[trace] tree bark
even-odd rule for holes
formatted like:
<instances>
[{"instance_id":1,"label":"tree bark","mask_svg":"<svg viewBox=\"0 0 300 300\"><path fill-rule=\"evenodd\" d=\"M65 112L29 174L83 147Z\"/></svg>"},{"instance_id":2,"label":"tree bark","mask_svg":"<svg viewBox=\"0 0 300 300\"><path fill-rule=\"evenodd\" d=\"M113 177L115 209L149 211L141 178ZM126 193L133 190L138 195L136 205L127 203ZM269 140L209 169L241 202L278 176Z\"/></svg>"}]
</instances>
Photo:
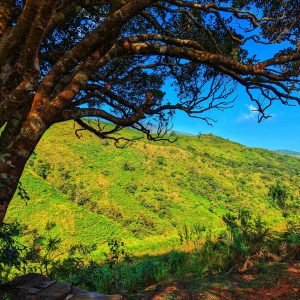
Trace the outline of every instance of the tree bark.
<instances>
[{"instance_id":1,"label":"tree bark","mask_svg":"<svg viewBox=\"0 0 300 300\"><path fill-rule=\"evenodd\" d=\"M4 0L0 1L0 41L7 29L11 20L11 7L12 1L8 0Z\"/></svg>"},{"instance_id":2,"label":"tree bark","mask_svg":"<svg viewBox=\"0 0 300 300\"><path fill-rule=\"evenodd\" d=\"M38 142L49 126L47 126L45 122L37 113L31 112L19 131L14 138L10 134L11 141L6 147L2 147L0 154L0 224L3 223L6 212L10 202L14 194L17 189L19 180L21 176L27 161L32 153ZM0 140L1 145L7 142L7 137L3 131Z\"/></svg>"}]
</instances>

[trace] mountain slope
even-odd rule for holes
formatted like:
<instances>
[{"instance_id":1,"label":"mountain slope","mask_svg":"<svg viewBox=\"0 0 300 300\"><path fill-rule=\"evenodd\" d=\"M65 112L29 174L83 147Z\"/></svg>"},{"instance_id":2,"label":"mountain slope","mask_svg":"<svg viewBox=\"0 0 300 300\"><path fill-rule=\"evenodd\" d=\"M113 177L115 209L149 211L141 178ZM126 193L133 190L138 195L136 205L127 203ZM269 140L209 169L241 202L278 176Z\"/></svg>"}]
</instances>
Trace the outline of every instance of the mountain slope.
<instances>
[{"instance_id":1,"label":"mountain slope","mask_svg":"<svg viewBox=\"0 0 300 300\"><path fill-rule=\"evenodd\" d=\"M268 198L269 187L279 181L287 187L295 202L300 200L300 160L292 157L282 156L267 150L249 148L212 135L203 135L195 137L181 135L176 143L161 142L155 143L144 140L138 141L124 149L119 149L106 140L100 140L85 131L79 140L74 134L73 122L56 125L48 131L38 146L27 165L21 180L23 186L31 199L27 205L16 195L8 212L7 220L20 222L43 233L48 229L53 234L60 234L65 243L70 244L81 242L102 245L110 238L124 239L132 252L141 254L159 252L176 246L179 242L178 234L184 227L203 226L214 235L221 232L224 228L222 216L229 212L236 212L241 208L250 210L254 215L260 217L272 227L281 230L285 225L281 210ZM135 131L125 129L124 134L130 137L137 135Z\"/></svg>"},{"instance_id":2,"label":"mountain slope","mask_svg":"<svg viewBox=\"0 0 300 300\"><path fill-rule=\"evenodd\" d=\"M300 152L293 151L287 150L275 150L274 152L278 153L278 154L291 156L298 157L300 158Z\"/></svg>"}]
</instances>

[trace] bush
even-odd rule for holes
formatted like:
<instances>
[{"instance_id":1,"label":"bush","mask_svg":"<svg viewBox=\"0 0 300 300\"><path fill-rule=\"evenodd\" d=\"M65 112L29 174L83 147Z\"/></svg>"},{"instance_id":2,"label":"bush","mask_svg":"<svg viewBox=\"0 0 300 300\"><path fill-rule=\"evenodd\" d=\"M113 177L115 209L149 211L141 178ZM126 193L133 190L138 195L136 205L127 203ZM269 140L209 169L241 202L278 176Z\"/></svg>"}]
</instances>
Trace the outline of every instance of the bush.
<instances>
[{"instance_id":1,"label":"bush","mask_svg":"<svg viewBox=\"0 0 300 300\"><path fill-rule=\"evenodd\" d=\"M97 208L97 213L100 214L104 215L113 220L118 222L119 221L123 218L123 213L121 209L117 205L111 204L107 206L102 206Z\"/></svg>"},{"instance_id":2,"label":"bush","mask_svg":"<svg viewBox=\"0 0 300 300\"><path fill-rule=\"evenodd\" d=\"M45 227L45 230L49 231L56 227L56 223L51 221L47 222L47 223Z\"/></svg>"},{"instance_id":3,"label":"bush","mask_svg":"<svg viewBox=\"0 0 300 300\"><path fill-rule=\"evenodd\" d=\"M22 230L19 224L4 224L4 223L0 225L0 280L7 281L11 272L14 270L12 269L20 270L22 265L23 257L23 253L26 248L20 243L18 239L20 235Z\"/></svg>"},{"instance_id":4,"label":"bush","mask_svg":"<svg viewBox=\"0 0 300 300\"><path fill-rule=\"evenodd\" d=\"M75 269L78 269L79 265L82 267L87 255L96 249L95 245L88 246L80 244L71 246L67 249L62 249L62 242L59 236L49 236L45 237L40 235L36 230L29 231L18 224L2 224L0 227L0 281L8 281L14 276L33 272L42 274L57 278L58 273L60 275L58 279L66 279L68 273ZM50 224L47 224L48 229L54 225L54 223ZM24 243L20 243L23 239Z\"/></svg>"},{"instance_id":5,"label":"bush","mask_svg":"<svg viewBox=\"0 0 300 300\"><path fill-rule=\"evenodd\" d=\"M70 200L76 203L80 206L85 206L91 202L91 196L87 194L87 192L81 190L75 186L74 185L70 191L69 190L70 194ZM95 205L90 206L93 207L95 207Z\"/></svg>"},{"instance_id":6,"label":"bush","mask_svg":"<svg viewBox=\"0 0 300 300\"><path fill-rule=\"evenodd\" d=\"M48 176L50 172L50 164L46 162L39 161L38 164L35 164L35 170L38 176L42 177L43 179L47 179Z\"/></svg>"},{"instance_id":7,"label":"bush","mask_svg":"<svg viewBox=\"0 0 300 300\"><path fill-rule=\"evenodd\" d=\"M107 293L116 293L125 288L126 276L127 276L126 269L128 265L132 263L132 256L127 252L124 242L117 240L110 240L107 242L109 250L105 255L105 261L101 264L91 261L86 265L78 266L78 268L74 269L72 273L64 274L60 271L68 270L68 264L65 265L66 269L59 269L56 275L67 275L68 281L74 285L90 290L95 290Z\"/></svg>"},{"instance_id":8,"label":"bush","mask_svg":"<svg viewBox=\"0 0 300 300\"><path fill-rule=\"evenodd\" d=\"M286 207L286 203L289 194L287 189L284 185L277 182L276 185L272 185L269 190L268 196L271 197L271 198L276 205L277 205L282 209L284 209Z\"/></svg>"},{"instance_id":9,"label":"bush","mask_svg":"<svg viewBox=\"0 0 300 300\"><path fill-rule=\"evenodd\" d=\"M150 235L154 233L155 231L154 222L151 217L141 212L138 214L133 218L123 220L122 225L130 231L134 236L138 238L142 238L146 235Z\"/></svg>"},{"instance_id":10,"label":"bush","mask_svg":"<svg viewBox=\"0 0 300 300\"><path fill-rule=\"evenodd\" d=\"M156 160L157 164L162 166L166 166L167 164L164 157L159 156L159 157L156 158Z\"/></svg>"},{"instance_id":11,"label":"bush","mask_svg":"<svg viewBox=\"0 0 300 300\"><path fill-rule=\"evenodd\" d=\"M73 195L71 194L75 193L76 187L76 185L72 183L70 183L66 181L63 182L63 183L59 185L59 188L61 192L68 195Z\"/></svg>"},{"instance_id":12,"label":"bush","mask_svg":"<svg viewBox=\"0 0 300 300\"><path fill-rule=\"evenodd\" d=\"M228 263L232 265L236 264L237 269L242 270L248 267L246 265L250 257L258 254L263 251L267 241L271 236L270 230L263 221L259 218L253 218L249 210L241 209L237 217L230 215L226 215L223 219L227 226L230 233L227 243L229 247L229 251L230 257Z\"/></svg>"},{"instance_id":13,"label":"bush","mask_svg":"<svg viewBox=\"0 0 300 300\"><path fill-rule=\"evenodd\" d=\"M135 171L135 167L130 164L127 162L126 161L123 165L123 170L128 171Z\"/></svg>"},{"instance_id":14,"label":"bush","mask_svg":"<svg viewBox=\"0 0 300 300\"><path fill-rule=\"evenodd\" d=\"M126 193L130 194L134 194L137 190L138 186L137 188L137 185L133 184L129 184L125 186L125 189Z\"/></svg>"}]
</instances>

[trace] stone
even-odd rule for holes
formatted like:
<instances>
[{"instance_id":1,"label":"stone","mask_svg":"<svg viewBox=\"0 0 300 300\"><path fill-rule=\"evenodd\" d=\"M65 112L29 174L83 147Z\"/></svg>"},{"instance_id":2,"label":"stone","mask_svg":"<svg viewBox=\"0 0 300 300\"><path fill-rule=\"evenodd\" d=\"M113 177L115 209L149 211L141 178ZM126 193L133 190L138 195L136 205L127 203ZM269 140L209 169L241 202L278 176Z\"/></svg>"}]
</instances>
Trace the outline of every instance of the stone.
<instances>
[{"instance_id":1,"label":"stone","mask_svg":"<svg viewBox=\"0 0 300 300\"><path fill-rule=\"evenodd\" d=\"M16 288L20 287L24 288L25 287L43 288L44 286L48 286L56 282L55 280L52 280L47 277L40 274L30 273L31 274L24 275L17 277L10 282L4 285L5 286L11 286Z\"/></svg>"},{"instance_id":2,"label":"stone","mask_svg":"<svg viewBox=\"0 0 300 300\"><path fill-rule=\"evenodd\" d=\"M58 283L58 282L45 289L36 295L38 300L64 300L71 292L71 286L70 284L62 283Z\"/></svg>"},{"instance_id":3,"label":"stone","mask_svg":"<svg viewBox=\"0 0 300 300\"><path fill-rule=\"evenodd\" d=\"M33 274L29 274L17 277L15 279L8 283L0 285L0 300L4 299L17 300L86 300L90 299L101 300L120 300L124 298L120 295L107 295L99 293L91 292L69 285L71 284L58 282L40 274Z\"/></svg>"}]
</instances>

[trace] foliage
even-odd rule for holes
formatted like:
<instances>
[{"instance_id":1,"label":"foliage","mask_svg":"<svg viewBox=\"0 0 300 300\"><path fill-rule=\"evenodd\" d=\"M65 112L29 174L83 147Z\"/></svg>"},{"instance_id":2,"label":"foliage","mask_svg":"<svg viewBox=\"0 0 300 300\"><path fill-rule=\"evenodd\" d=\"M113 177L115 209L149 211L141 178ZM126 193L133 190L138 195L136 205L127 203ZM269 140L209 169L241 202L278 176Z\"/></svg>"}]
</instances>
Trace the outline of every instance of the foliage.
<instances>
[{"instance_id":1,"label":"foliage","mask_svg":"<svg viewBox=\"0 0 300 300\"><path fill-rule=\"evenodd\" d=\"M254 219L249 210L241 209L238 216L228 215L224 217L224 221L226 224L230 233L227 244L229 248L230 258L227 262L229 266L233 267L234 266L241 270L245 270L247 267L248 259L262 252L266 246L268 240L271 236L270 229L266 225L266 223L261 220L261 218Z\"/></svg>"},{"instance_id":2,"label":"foliage","mask_svg":"<svg viewBox=\"0 0 300 300\"><path fill-rule=\"evenodd\" d=\"M40 272L58 280L67 281L74 285L90 290L108 293L121 293L137 298L140 292L150 285L171 283L185 278L196 283L203 280L203 276L210 274L222 274L234 271L244 272L255 264L261 270L265 262L289 258L299 258L300 252L300 234L292 228L278 236L275 232L270 232L262 221L253 217L249 211L241 210L238 215L227 214L224 219L228 229L216 238L211 237L211 232L198 223L194 228L183 227L184 236L179 229L178 233L183 239L182 249L164 254L153 256L133 257L128 251L125 243L120 240L109 240L101 259L87 259L96 248L82 245L74 245L65 251L64 246L57 237L41 236L35 232L17 231L14 235L20 237L20 232L27 233L23 237L27 242L21 248L21 254L18 259L15 275L27 272ZM2 279L6 280L10 277L8 272L5 279L2 272ZM15 266L13 261L8 271L13 272L11 266ZM193 248L184 248L193 243Z\"/></svg>"},{"instance_id":3,"label":"foliage","mask_svg":"<svg viewBox=\"0 0 300 300\"><path fill-rule=\"evenodd\" d=\"M272 185L269 190L269 192L268 194L274 202L276 204L282 209L284 209L286 205L286 200L287 200L289 195L286 187L278 182L277 181L276 185Z\"/></svg>"},{"instance_id":4,"label":"foliage","mask_svg":"<svg viewBox=\"0 0 300 300\"><path fill-rule=\"evenodd\" d=\"M30 199L30 198L26 191L23 187L21 180L18 185L17 192L17 196L24 201L25 201L26 205L27 203Z\"/></svg>"},{"instance_id":5,"label":"foliage","mask_svg":"<svg viewBox=\"0 0 300 300\"><path fill-rule=\"evenodd\" d=\"M211 135L201 134L202 138L180 135L177 144L142 142L138 141L128 148L120 150L110 144L105 146L88 134L84 134L80 140L73 140L73 124L68 125L63 139L58 138L57 132L63 128L55 125L41 142L34 155L34 162L27 165L22 181L22 187L30 198L27 205L16 196L8 214L8 221L17 220L28 227L22 236L12 234L13 242L6 243L19 248L19 268L11 268L6 264L7 274L1 273L4 280L18 273L33 271L47 273L52 277L69 282L87 289L110 293L137 294L146 287L156 283L169 282L182 278L201 278L207 274L246 270L253 264L281 258L299 258L299 181L300 159L284 156L260 149L251 149ZM283 210L269 195L270 186L277 187L278 181L289 193ZM37 174L36 164L39 160L49 164L50 168L45 179ZM78 195L89 198L84 204L77 201ZM129 252L131 261L124 259ZM128 137L136 133L128 130ZM125 164L135 168L129 171ZM92 202L97 206L90 206Z\"/></svg>"},{"instance_id":6,"label":"foliage","mask_svg":"<svg viewBox=\"0 0 300 300\"><path fill-rule=\"evenodd\" d=\"M127 253L125 248L124 246L124 242L117 240L109 240L108 243L109 249L109 253L107 253L105 254L106 258L106 262L110 265L108 266L113 269L115 265L117 265L120 261L124 261L129 263L132 261L131 256L131 255Z\"/></svg>"},{"instance_id":7,"label":"foliage","mask_svg":"<svg viewBox=\"0 0 300 300\"><path fill-rule=\"evenodd\" d=\"M20 271L22 264L22 258L23 252L25 248L18 240L21 230L20 224L6 224L4 223L0 225L0 279L7 280L11 270L15 268Z\"/></svg>"},{"instance_id":8,"label":"foliage","mask_svg":"<svg viewBox=\"0 0 300 300\"><path fill-rule=\"evenodd\" d=\"M285 105L300 104L299 91L299 6L296 0L279 1L232 1L222 0L216 2L135 0L121 1L61 1L40 1L31 5L24 1L0 1L1 20L0 25L0 129L0 174L0 222L3 222L8 207L16 190L25 165L41 139L54 124L63 123L63 128L56 137L63 137L67 126L65 121L72 120L80 126L75 130L77 137L82 137L82 132L87 131L102 139L113 140L119 148L144 137L151 141L176 140L167 133L174 114L178 110L211 124L214 120L205 114L212 109L222 111L233 106L237 84L242 87L258 113L258 122L269 117L267 110L275 101ZM37 157L31 160L35 174L46 181L53 173L50 159ZM165 84L170 84L176 94L173 101L166 100L164 89ZM73 199L82 206L89 206L94 209L96 205L85 198ZM271 49L269 58L264 58L259 52L268 45ZM138 171L135 161L133 167L123 161L124 171ZM127 127L134 129L135 133L128 137L119 132ZM166 169L170 163L158 158L159 169ZM218 182L210 182L208 189L222 188ZM189 152L196 156L198 150L190 144ZM109 150L110 144L106 142L100 145ZM258 162L257 167L263 167L267 162ZM202 189L193 185L193 191ZM89 168L94 169L95 159ZM278 49L272 48L273 44L278 44ZM256 47L247 47L252 42Z\"/></svg>"},{"instance_id":9,"label":"foliage","mask_svg":"<svg viewBox=\"0 0 300 300\"><path fill-rule=\"evenodd\" d=\"M123 166L123 169L126 171L134 171L135 170L134 166L130 165L129 163L125 162Z\"/></svg>"},{"instance_id":10,"label":"foliage","mask_svg":"<svg viewBox=\"0 0 300 300\"><path fill-rule=\"evenodd\" d=\"M36 230L31 231L17 224L3 224L0 228L0 279L6 281L16 274L38 273L50 276L62 275L64 276L84 265L84 260L90 253L96 249L95 245L89 246L80 244L70 246L69 248L65 248L59 236L50 236L52 235L43 236L39 235Z\"/></svg>"},{"instance_id":11,"label":"foliage","mask_svg":"<svg viewBox=\"0 0 300 300\"><path fill-rule=\"evenodd\" d=\"M210 231L204 231L202 226L198 232L203 233L198 235L192 235L193 230L185 230L186 234L185 243L189 243L191 239L196 247L194 253L194 258L198 265L200 273L213 273L224 272L229 270L244 271L248 268L251 259L256 259L256 255L261 254L267 246L267 242L271 235L270 231L260 219L254 219L250 212L246 210L241 210L238 215L228 214L222 218L227 226L227 230L219 234L216 238L212 237Z\"/></svg>"},{"instance_id":12,"label":"foliage","mask_svg":"<svg viewBox=\"0 0 300 300\"><path fill-rule=\"evenodd\" d=\"M176 144L158 143L139 141L124 149L117 149L111 144L106 146L89 134L85 134L78 140L73 139L73 124L55 125L42 140L34 155L34 164L28 164L21 180L23 188L30 198L28 205L16 196L7 215L7 221L17 221L44 236L48 234L45 229L50 223L56 223L48 230L53 237L59 235L66 247L83 242L100 245L99 251L104 249L104 245L108 239L122 239L128 246L128 250L135 255L159 253L174 247L180 247L180 238L177 232L183 232L185 225L193 231L197 224L210 229L213 239L227 228L222 217L229 213L237 215L240 207L250 210L255 219L260 216L272 230L284 230L287 221L281 208L268 196L270 186L276 186L278 182L288 190L285 211L292 206L291 216L298 214L296 206L300 198L299 180L300 159L279 155L265 150L248 148L212 135L202 134L201 138L180 135ZM38 175L36 167L38 160L50 165L46 179ZM128 130L125 134L130 138L136 132ZM63 129L65 133L64 137L59 139L59 133Z\"/></svg>"}]
</instances>

